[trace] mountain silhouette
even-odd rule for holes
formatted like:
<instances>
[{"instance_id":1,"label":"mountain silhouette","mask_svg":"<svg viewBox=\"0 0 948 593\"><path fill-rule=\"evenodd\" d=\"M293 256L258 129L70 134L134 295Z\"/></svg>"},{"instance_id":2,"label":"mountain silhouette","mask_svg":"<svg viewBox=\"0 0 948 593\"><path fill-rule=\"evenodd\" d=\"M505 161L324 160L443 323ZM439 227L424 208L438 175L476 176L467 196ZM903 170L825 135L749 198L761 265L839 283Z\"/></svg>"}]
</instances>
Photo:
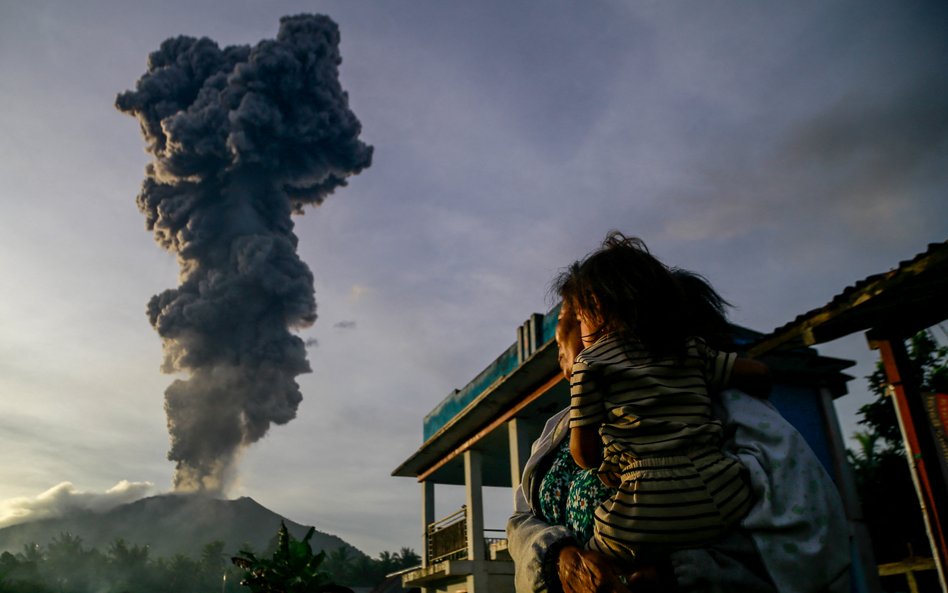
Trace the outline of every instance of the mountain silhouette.
<instances>
[{"instance_id":1,"label":"mountain silhouette","mask_svg":"<svg viewBox=\"0 0 948 593\"><path fill-rule=\"evenodd\" d=\"M248 496L228 501L203 495L188 494L167 494L146 498L99 513L86 510L72 511L60 517L42 519L0 528L0 552L20 553L27 544L45 545L64 533L81 538L83 546L105 552L112 543L121 537L128 545L149 546L149 557L171 557L177 554L194 557L199 555L206 544L216 541L225 542L225 553L234 554L247 547L259 554L266 551L283 521L293 538L302 539L310 527L291 521L264 507ZM317 530L309 542L315 553L324 550L328 552L343 547L359 556L364 554L340 538Z\"/></svg>"}]
</instances>

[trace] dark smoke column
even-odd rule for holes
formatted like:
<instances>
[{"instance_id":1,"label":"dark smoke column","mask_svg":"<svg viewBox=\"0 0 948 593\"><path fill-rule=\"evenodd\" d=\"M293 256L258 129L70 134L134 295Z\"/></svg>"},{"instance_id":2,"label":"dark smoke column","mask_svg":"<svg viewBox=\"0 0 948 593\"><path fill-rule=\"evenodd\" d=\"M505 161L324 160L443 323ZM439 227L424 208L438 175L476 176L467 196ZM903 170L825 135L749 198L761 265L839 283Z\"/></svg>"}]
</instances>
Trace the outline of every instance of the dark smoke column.
<instances>
[{"instance_id":1,"label":"dark smoke column","mask_svg":"<svg viewBox=\"0 0 948 593\"><path fill-rule=\"evenodd\" d=\"M171 37L149 56L147 70L133 89L117 96L117 109L138 118L152 159L137 201L158 244L176 254L180 267L180 286L151 297L146 314L164 342L163 372L185 372L187 379L174 381L164 393L171 443L168 458L177 463L174 480L175 490L223 493L233 475L234 464L245 446L262 438L272 423L282 424L294 419L301 395L295 376L311 371L302 340L289 330L311 325L316 318L312 271L298 257L292 214L301 213L307 204L316 204L370 164L373 149L359 140L361 127L338 80L339 30L329 17L304 15L282 18L277 38L256 45L221 48L209 38Z\"/></svg>"}]
</instances>

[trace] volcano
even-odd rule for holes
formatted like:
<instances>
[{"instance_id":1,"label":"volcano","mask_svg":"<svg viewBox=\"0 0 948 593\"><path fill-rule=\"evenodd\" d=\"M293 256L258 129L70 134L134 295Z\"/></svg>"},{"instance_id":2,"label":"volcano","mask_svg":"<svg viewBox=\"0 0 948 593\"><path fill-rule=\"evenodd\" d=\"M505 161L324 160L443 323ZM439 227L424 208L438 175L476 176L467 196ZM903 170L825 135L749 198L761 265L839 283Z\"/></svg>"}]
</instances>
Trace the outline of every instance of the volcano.
<instances>
[{"instance_id":1,"label":"volcano","mask_svg":"<svg viewBox=\"0 0 948 593\"><path fill-rule=\"evenodd\" d=\"M148 546L151 558L170 557L175 555L198 556L206 544L216 541L224 542L226 552L232 554L248 547L258 553L265 551L276 534L282 520L293 537L301 540L310 527L292 521L268 509L249 497L227 500L196 494L167 494L142 499L99 513L86 510L77 510L56 518L49 518L9 526L0 530L0 551L21 552L26 545L36 544L45 545L64 533L81 538L84 547L106 551L111 544L121 537L128 545ZM340 538L317 530L309 542L315 553L324 550L328 552L342 547L357 555L364 554Z\"/></svg>"}]
</instances>

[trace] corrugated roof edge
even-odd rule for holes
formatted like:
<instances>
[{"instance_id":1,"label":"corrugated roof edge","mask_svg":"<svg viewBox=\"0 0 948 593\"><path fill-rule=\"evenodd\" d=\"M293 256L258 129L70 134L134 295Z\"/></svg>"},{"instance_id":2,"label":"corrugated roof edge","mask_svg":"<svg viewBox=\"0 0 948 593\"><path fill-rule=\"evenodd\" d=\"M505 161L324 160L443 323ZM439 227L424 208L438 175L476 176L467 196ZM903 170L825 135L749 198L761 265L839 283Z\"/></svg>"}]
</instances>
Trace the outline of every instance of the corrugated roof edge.
<instances>
[{"instance_id":1,"label":"corrugated roof edge","mask_svg":"<svg viewBox=\"0 0 948 593\"><path fill-rule=\"evenodd\" d=\"M948 240L940 243L930 243L925 251L918 254L910 259L899 262L896 267L884 272L871 275L845 288L831 299L827 304L798 315L792 320L759 337L749 348L750 355L758 355L778 348L791 339L794 331L798 329L806 322L822 314L827 315L835 308L843 304L856 294L868 289L874 285L890 279L896 275L912 271L917 265L935 257L948 257Z\"/></svg>"}]
</instances>

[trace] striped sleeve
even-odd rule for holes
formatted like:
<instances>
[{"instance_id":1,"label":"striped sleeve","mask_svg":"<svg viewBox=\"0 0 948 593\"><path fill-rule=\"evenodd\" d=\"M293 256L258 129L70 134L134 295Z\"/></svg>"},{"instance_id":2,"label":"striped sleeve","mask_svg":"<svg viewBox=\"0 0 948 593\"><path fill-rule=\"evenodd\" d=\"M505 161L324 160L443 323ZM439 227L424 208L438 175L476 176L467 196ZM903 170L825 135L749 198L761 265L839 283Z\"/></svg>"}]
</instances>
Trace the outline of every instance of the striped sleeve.
<instances>
[{"instance_id":1,"label":"striped sleeve","mask_svg":"<svg viewBox=\"0 0 948 593\"><path fill-rule=\"evenodd\" d=\"M573 365L570 389L571 400L570 415L570 427L576 427L603 423L605 419L605 411L602 392L600 391L601 383L598 372L583 360L579 359Z\"/></svg>"},{"instance_id":2,"label":"striped sleeve","mask_svg":"<svg viewBox=\"0 0 948 593\"><path fill-rule=\"evenodd\" d=\"M706 381L708 386L709 391L719 391L725 388L729 384L734 364L737 358L737 353L719 351L709 347L700 339L697 343L697 348L700 355L704 361Z\"/></svg>"}]
</instances>

